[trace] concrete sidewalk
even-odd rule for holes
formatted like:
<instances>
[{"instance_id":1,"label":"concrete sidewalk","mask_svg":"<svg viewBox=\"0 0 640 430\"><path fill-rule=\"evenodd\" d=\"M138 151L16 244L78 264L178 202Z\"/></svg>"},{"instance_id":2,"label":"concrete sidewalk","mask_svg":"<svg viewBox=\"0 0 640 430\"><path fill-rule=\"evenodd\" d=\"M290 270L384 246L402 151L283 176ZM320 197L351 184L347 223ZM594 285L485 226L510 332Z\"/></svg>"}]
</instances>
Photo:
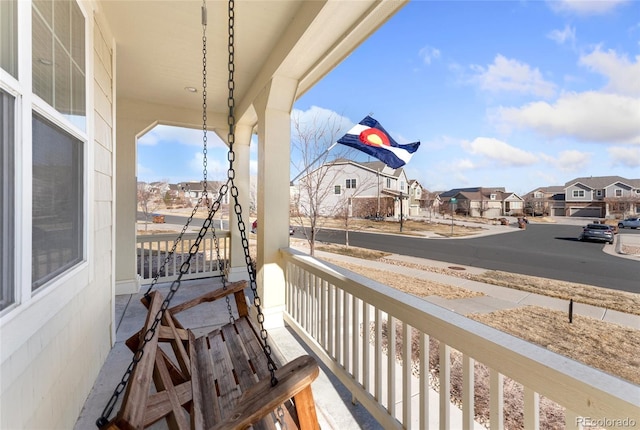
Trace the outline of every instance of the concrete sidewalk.
<instances>
[{"instance_id":1,"label":"concrete sidewalk","mask_svg":"<svg viewBox=\"0 0 640 430\"><path fill-rule=\"evenodd\" d=\"M328 258L368 267L397 273L483 293L481 297L458 299L446 299L436 296L427 297L426 300L457 313L464 315L476 313L488 313L499 310L508 309L533 305L554 310L568 312L570 301L470 280L463 278L419 269L367 260L331 253L316 251L316 257L321 259ZM574 314L586 316L608 322L630 327L636 329L640 329L640 316L625 313L595 306L578 303L574 303L573 310ZM441 268L448 268L453 267L471 274L480 274L486 270L480 268L458 265L430 260L393 254L385 258L417 265Z\"/></svg>"}]
</instances>

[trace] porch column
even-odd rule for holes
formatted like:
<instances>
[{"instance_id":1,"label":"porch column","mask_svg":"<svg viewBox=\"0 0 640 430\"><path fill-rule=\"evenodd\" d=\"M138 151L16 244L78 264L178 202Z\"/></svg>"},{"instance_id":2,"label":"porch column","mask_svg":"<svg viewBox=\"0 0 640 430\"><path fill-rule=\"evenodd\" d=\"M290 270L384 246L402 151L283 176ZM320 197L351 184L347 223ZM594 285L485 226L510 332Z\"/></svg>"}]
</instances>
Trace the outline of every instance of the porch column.
<instances>
[{"instance_id":1,"label":"porch column","mask_svg":"<svg viewBox=\"0 0 640 430\"><path fill-rule=\"evenodd\" d=\"M237 125L235 132L235 140L234 147L235 159L234 163L235 177L234 182L238 190L238 201L242 208L242 219L245 225L245 229L248 237L251 230L250 211L250 146L253 127L248 125ZM229 201L229 223L230 237L230 252L229 256L231 269L229 275L229 281L235 281L248 279L248 273L246 265L245 256L238 226L238 221L234 206L235 202L230 190L228 191Z\"/></svg>"},{"instance_id":2,"label":"porch column","mask_svg":"<svg viewBox=\"0 0 640 430\"><path fill-rule=\"evenodd\" d=\"M115 295L137 293L140 288L140 281L136 268L137 253L136 238L136 228L137 206L136 148L137 136L142 128L141 124L137 121L129 120L124 116L118 115L118 124L116 135L117 146L116 155L116 194L115 198L116 210L116 222L114 226L116 232L115 259L116 284L115 289Z\"/></svg>"},{"instance_id":3,"label":"porch column","mask_svg":"<svg viewBox=\"0 0 640 430\"><path fill-rule=\"evenodd\" d=\"M258 118L258 158L257 205L258 209L257 250L257 281L258 291L262 301L265 318L265 327L283 326L282 314L285 303L285 290L284 267L278 249L289 246L289 211L290 197L289 193L290 173L290 115L298 83L292 78L275 76L257 97L254 103Z\"/></svg>"}]
</instances>

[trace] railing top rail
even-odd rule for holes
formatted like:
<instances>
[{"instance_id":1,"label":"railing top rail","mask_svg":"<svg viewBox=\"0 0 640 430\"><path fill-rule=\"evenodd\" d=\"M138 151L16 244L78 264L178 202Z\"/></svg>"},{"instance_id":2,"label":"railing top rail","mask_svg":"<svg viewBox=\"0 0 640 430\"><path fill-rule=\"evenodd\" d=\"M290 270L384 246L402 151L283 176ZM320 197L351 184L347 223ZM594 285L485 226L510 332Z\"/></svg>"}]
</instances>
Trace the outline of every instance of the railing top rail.
<instances>
[{"instance_id":1,"label":"railing top rail","mask_svg":"<svg viewBox=\"0 0 640 430\"><path fill-rule=\"evenodd\" d=\"M136 235L136 242L139 243L167 240L175 240L177 233L173 232L171 233L149 234ZM217 230L216 234L218 238L230 238L229 230ZM192 233L186 233L182 236L183 240L187 239L188 240L194 239L198 237L197 231Z\"/></svg>"},{"instance_id":2,"label":"railing top rail","mask_svg":"<svg viewBox=\"0 0 640 430\"><path fill-rule=\"evenodd\" d=\"M448 345L516 381L584 416L632 417L640 419L640 386L636 385L503 332L411 295L392 288L329 263L321 261L291 248L282 248L281 253L283 259L321 278L430 336L445 341Z\"/></svg>"}]
</instances>

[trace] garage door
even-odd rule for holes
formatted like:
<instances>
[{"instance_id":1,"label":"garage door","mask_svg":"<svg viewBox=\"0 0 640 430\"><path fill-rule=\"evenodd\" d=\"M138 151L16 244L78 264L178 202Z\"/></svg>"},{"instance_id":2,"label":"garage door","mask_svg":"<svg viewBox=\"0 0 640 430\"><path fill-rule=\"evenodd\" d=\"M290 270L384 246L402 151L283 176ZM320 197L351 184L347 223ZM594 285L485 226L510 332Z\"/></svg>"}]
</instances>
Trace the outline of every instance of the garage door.
<instances>
[{"instance_id":1,"label":"garage door","mask_svg":"<svg viewBox=\"0 0 640 430\"><path fill-rule=\"evenodd\" d=\"M555 216L565 216L565 214L564 207L560 207L558 208L552 208L552 215Z\"/></svg>"},{"instance_id":2,"label":"garage door","mask_svg":"<svg viewBox=\"0 0 640 430\"><path fill-rule=\"evenodd\" d=\"M570 216L581 217L601 217L601 208L597 207L579 207L575 208L573 206L570 210Z\"/></svg>"}]
</instances>

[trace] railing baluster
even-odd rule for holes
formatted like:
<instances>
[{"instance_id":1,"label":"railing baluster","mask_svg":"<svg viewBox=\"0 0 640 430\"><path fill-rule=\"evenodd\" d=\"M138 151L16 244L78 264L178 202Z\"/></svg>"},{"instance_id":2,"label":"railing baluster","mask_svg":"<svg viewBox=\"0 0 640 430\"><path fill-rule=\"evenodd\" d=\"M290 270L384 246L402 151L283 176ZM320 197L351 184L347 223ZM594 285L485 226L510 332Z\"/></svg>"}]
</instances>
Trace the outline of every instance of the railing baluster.
<instances>
[{"instance_id":1,"label":"railing baluster","mask_svg":"<svg viewBox=\"0 0 640 430\"><path fill-rule=\"evenodd\" d=\"M362 301L354 296L352 296L352 337L352 349L353 353L352 360L352 373L355 380L362 383L361 376L362 375L361 370L362 368L360 360L361 355L360 348L361 342L359 341L360 337L361 311L361 305Z\"/></svg>"},{"instance_id":2,"label":"railing baluster","mask_svg":"<svg viewBox=\"0 0 640 430\"><path fill-rule=\"evenodd\" d=\"M462 370L463 374L462 401L463 425L463 430L472 430L474 426L474 393L475 371L475 360L467 355L465 354L463 358Z\"/></svg>"},{"instance_id":3,"label":"railing baluster","mask_svg":"<svg viewBox=\"0 0 640 430\"><path fill-rule=\"evenodd\" d=\"M348 372L352 372L353 370L350 365L351 363L351 358L350 341L351 335L350 331L351 323L351 317L350 304L352 296L343 291L343 305L342 336L343 362L343 366Z\"/></svg>"},{"instance_id":4,"label":"railing baluster","mask_svg":"<svg viewBox=\"0 0 640 430\"><path fill-rule=\"evenodd\" d=\"M333 359L337 361L335 350L334 338L335 330L335 289L333 284L329 284L328 289L328 313L327 317L328 339L328 351L330 355Z\"/></svg>"},{"instance_id":5,"label":"railing baluster","mask_svg":"<svg viewBox=\"0 0 640 430\"><path fill-rule=\"evenodd\" d=\"M451 378L450 347L442 340L440 340L439 347L439 428L442 430L448 430L450 427L450 406Z\"/></svg>"},{"instance_id":6,"label":"railing baluster","mask_svg":"<svg viewBox=\"0 0 640 430\"><path fill-rule=\"evenodd\" d=\"M504 376L491 367L490 372L490 430L504 430Z\"/></svg>"},{"instance_id":7,"label":"railing baluster","mask_svg":"<svg viewBox=\"0 0 640 430\"><path fill-rule=\"evenodd\" d=\"M387 409L394 418L397 416L395 409L396 397L396 392L395 388L396 382L396 364L395 366L396 358L396 343L395 316L387 315L387 379Z\"/></svg>"},{"instance_id":8,"label":"railing baluster","mask_svg":"<svg viewBox=\"0 0 640 430\"><path fill-rule=\"evenodd\" d=\"M583 430L584 428L578 414L566 408L565 413L565 430Z\"/></svg>"},{"instance_id":9,"label":"railing baluster","mask_svg":"<svg viewBox=\"0 0 640 430\"><path fill-rule=\"evenodd\" d=\"M364 390L372 394L373 394L372 385L370 381L370 364L371 356L370 352L371 348L370 346L371 342L370 343L371 335L370 337L371 325L371 306L363 300L363 310L362 333L362 346L363 364L362 383Z\"/></svg>"},{"instance_id":10,"label":"railing baluster","mask_svg":"<svg viewBox=\"0 0 640 430\"><path fill-rule=\"evenodd\" d=\"M412 328L405 322L403 322L402 357L403 381L402 397L403 413L403 418L402 423L407 428L411 427L411 398L412 358Z\"/></svg>"},{"instance_id":11,"label":"railing baluster","mask_svg":"<svg viewBox=\"0 0 640 430\"><path fill-rule=\"evenodd\" d=\"M427 429L429 426L429 405L430 383L429 381L430 377L429 361L430 355L429 350L430 342L428 334L420 333L420 378L419 382L420 396L420 404L419 408L420 420L420 429Z\"/></svg>"},{"instance_id":12,"label":"railing baluster","mask_svg":"<svg viewBox=\"0 0 640 430\"><path fill-rule=\"evenodd\" d=\"M524 428L527 429L538 430L540 427L539 400L539 394L533 390L525 386L524 389Z\"/></svg>"},{"instance_id":13,"label":"railing baluster","mask_svg":"<svg viewBox=\"0 0 640 430\"><path fill-rule=\"evenodd\" d=\"M374 369L375 377L375 398L377 399L378 403L382 405L382 311L378 308L375 309L375 323L374 327L375 333L375 351L374 349L375 359Z\"/></svg>"},{"instance_id":14,"label":"railing baluster","mask_svg":"<svg viewBox=\"0 0 640 430\"><path fill-rule=\"evenodd\" d=\"M342 351L342 338L343 334L341 321L343 316L343 307L342 303L343 297L343 290L335 286L335 293L336 297L334 321L335 333L335 347L334 345L336 361L341 365L345 365L342 359L343 356Z\"/></svg>"}]
</instances>

